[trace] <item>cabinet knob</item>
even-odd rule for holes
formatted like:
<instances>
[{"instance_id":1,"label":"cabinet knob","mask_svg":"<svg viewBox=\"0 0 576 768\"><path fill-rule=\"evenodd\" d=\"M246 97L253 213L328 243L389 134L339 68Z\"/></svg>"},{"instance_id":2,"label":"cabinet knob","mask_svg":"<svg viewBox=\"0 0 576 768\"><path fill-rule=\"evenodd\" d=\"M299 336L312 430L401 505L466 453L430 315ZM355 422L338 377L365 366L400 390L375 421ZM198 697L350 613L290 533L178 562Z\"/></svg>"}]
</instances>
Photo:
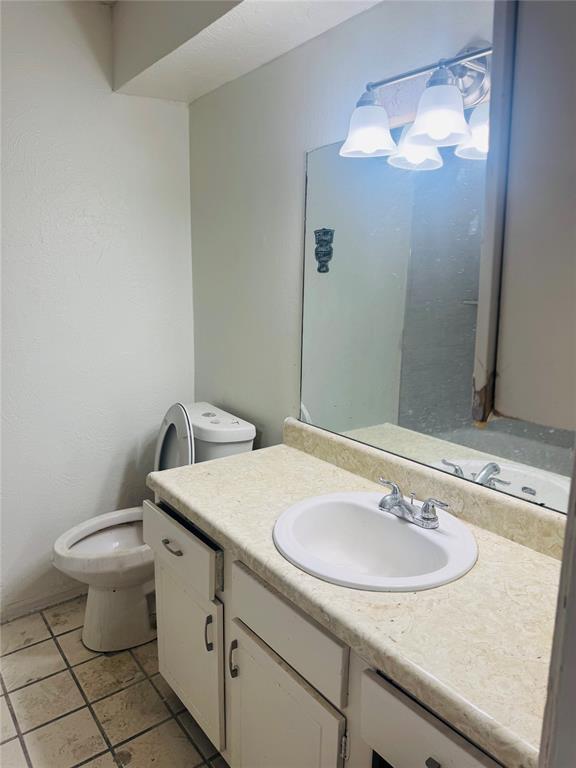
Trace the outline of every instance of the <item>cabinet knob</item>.
<instances>
[{"instance_id":1,"label":"cabinet knob","mask_svg":"<svg viewBox=\"0 0 576 768\"><path fill-rule=\"evenodd\" d=\"M441 764L438 761L431 757L428 757L425 762L425 764L426 768L442 768Z\"/></svg>"}]
</instances>

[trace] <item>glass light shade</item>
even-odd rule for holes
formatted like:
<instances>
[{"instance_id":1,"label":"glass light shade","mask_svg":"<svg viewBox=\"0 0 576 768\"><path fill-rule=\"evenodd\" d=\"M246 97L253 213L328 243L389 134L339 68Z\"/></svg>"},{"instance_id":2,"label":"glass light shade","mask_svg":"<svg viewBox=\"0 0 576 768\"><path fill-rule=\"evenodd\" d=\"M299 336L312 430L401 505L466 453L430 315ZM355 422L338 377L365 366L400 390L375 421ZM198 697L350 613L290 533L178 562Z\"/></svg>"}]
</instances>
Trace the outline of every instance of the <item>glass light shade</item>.
<instances>
[{"instance_id":1,"label":"glass light shade","mask_svg":"<svg viewBox=\"0 0 576 768\"><path fill-rule=\"evenodd\" d=\"M489 102L484 102L474 109L470 118L469 125L471 133L470 137L458 145L455 151L456 155L464 159L482 160L486 158L489 150Z\"/></svg>"},{"instance_id":2,"label":"glass light shade","mask_svg":"<svg viewBox=\"0 0 576 768\"><path fill-rule=\"evenodd\" d=\"M465 120L462 96L457 86L450 84L440 84L427 87L420 99L411 137L412 143L430 146L450 146L460 144L470 136L470 130Z\"/></svg>"},{"instance_id":3,"label":"glass light shade","mask_svg":"<svg viewBox=\"0 0 576 768\"><path fill-rule=\"evenodd\" d=\"M357 106L351 116L348 134L345 142L340 149L339 153L342 157L363 158L389 155L396 150L396 145L390 133L388 116L386 110L380 105L373 104Z\"/></svg>"},{"instance_id":4,"label":"glass light shade","mask_svg":"<svg viewBox=\"0 0 576 768\"><path fill-rule=\"evenodd\" d=\"M435 146L427 146L414 144L411 139L413 125L404 127L400 139L397 152L388 157L388 162L391 166L407 170L424 171L435 170L441 168L443 164L442 157Z\"/></svg>"}]
</instances>

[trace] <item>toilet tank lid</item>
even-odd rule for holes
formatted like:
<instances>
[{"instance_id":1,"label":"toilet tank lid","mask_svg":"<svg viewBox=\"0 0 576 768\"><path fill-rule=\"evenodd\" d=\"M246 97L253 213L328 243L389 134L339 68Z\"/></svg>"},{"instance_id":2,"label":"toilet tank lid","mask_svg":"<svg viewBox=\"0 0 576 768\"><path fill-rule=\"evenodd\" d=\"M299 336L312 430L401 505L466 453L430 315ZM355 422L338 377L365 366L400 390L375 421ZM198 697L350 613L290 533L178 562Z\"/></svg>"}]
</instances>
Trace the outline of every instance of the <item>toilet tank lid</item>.
<instances>
[{"instance_id":1,"label":"toilet tank lid","mask_svg":"<svg viewBox=\"0 0 576 768\"><path fill-rule=\"evenodd\" d=\"M254 439L256 432L254 425L235 416L207 402L198 402L185 405L195 438L208 442L219 443L232 443L248 441Z\"/></svg>"}]
</instances>

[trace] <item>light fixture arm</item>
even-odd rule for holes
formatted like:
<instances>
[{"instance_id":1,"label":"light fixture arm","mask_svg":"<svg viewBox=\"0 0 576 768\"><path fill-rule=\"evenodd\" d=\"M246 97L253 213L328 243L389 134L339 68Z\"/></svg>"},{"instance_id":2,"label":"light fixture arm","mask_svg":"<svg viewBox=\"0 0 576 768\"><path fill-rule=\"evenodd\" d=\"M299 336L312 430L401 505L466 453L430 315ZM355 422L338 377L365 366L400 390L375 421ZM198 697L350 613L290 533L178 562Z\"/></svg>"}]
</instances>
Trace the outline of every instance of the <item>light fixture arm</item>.
<instances>
[{"instance_id":1,"label":"light fixture arm","mask_svg":"<svg viewBox=\"0 0 576 768\"><path fill-rule=\"evenodd\" d=\"M366 92L370 92L382 87L393 84L416 78L422 75L433 72L440 67L444 67L448 68L491 55L493 50L491 46L484 47L465 52L449 59L442 59L432 64L427 65L411 70L400 75L394 76L376 81L367 83L366 88Z\"/></svg>"}]
</instances>

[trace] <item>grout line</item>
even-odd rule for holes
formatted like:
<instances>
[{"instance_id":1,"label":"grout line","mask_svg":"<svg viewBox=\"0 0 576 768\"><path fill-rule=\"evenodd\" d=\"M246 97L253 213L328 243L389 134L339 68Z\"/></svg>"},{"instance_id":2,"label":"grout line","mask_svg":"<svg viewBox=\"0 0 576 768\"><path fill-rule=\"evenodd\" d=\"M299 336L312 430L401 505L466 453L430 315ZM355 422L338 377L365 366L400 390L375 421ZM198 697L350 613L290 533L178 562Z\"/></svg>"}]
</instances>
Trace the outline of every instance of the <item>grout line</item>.
<instances>
[{"instance_id":1,"label":"grout line","mask_svg":"<svg viewBox=\"0 0 576 768\"><path fill-rule=\"evenodd\" d=\"M110 754L112 758L117 765L115 757L111 750L107 749L94 755L73 765L72 768L81 768L81 766L84 766L92 761L108 754Z\"/></svg>"},{"instance_id":2,"label":"grout line","mask_svg":"<svg viewBox=\"0 0 576 768\"><path fill-rule=\"evenodd\" d=\"M58 675L67 670L63 667L62 669L27 683L23 685L9 690L7 688L7 693L12 694L32 686L37 683L45 681Z\"/></svg>"},{"instance_id":3,"label":"grout line","mask_svg":"<svg viewBox=\"0 0 576 768\"><path fill-rule=\"evenodd\" d=\"M51 639L50 634L49 636L37 641L35 641L21 647L11 651L9 651L1 655L1 658L4 659L19 652L38 645Z\"/></svg>"},{"instance_id":4,"label":"grout line","mask_svg":"<svg viewBox=\"0 0 576 768\"><path fill-rule=\"evenodd\" d=\"M103 653L74 665L70 664L59 642L59 638L81 629L82 625L56 635L41 609L39 613L49 633L49 637L4 655L9 655L49 640L53 640L65 665L63 669L8 692L0 674L0 683L15 724L17 734L14 738L18 738L23 750L29 768L33 768L32 763L24 739L24 734L21 730L8 694L18 691L67 671L69 672L79 690L85 704L48 721L25 732L26 735L60 720L85 708L89 711L106 745L106 749L74 765L73 768L80 768L95 759L109 753L118 767L122 768L122 764L116 754L116 750L137 738L173 720L196 750L202 760L192 768L211 768L211 762L221 754L217 751L213 755L205 756L178 718L187 712L186 708L178 712L173 712L152 679L160 672L148 674L132 648L108 653ZM113 745L108 737L95 712L92 705L100 702L145 681L149 682L163 703L168 715L165 719ZM117 655L127 651L144 677L90 702L75 672L75 669L99 658Z\"/></svg>"},{"instance_id":5,"label":"grout line","mask_svg":"<svg viewBox=\"0 0 576 768\"><path fill-rule=\"evenodd\" d=\"M174 719L172 715L170 716L140 731L122 740L114 745L112 749L116 750L120 748L128 743L141 736L146 734L160 726L164 725Z\"/></svg>"},{"instance_id":6,"label":"grout line","mask_svg":"<svg viewBox=\"0 0 576 768\"><path fill-rule=\"evenodd\" d=\"M169 710L178 727L182 730L186 737L192 744L198 753L202 758L202 762L195 768L200 768L204 763L209 764L208 761L220 755L218 751L208 756L204 755L204 753L188 732L180 721L180 716L187 712L186 708L177 713L174 713L163 698L153 681L151 675L147 675L146 671L134 652L130 648L130 653L138 666L145 675L148 680L163 700L166 706ZM159 672L155 672L154 675L159 674Z\"/></svg>"},{"instance_id":7,"label":"grout line","mask_svg":"<svg viewBox=\"0 0 576 768\"><path fill-rule=\"evenodd\" d=\"M79 683L78 679L73 669L69 664L59 644L57 639L53 634L52 630L43 614L41 614L51 634L66 665L66 666L75 682L97 727L100 732L103 739L109 750L112 750L112 745L92 707L84 691Z\"/></svg>"},{"instance_id":8,"label":"grout line","mask_svg":"<svg viewBox=\"0 0 576 768\"><path fill-rule=\"evenodd\" d=\"M10 713L12 717L17 736L27 764L28 768L33 768L30 756L26 745L14 710L6 687L3 680L0 675L0 685L4 693L4 697Z\"/></svg>"},{"instance_id":9,"label":"grout line","mask_svg":"<svg viewBox=\"0 0 576 768\"><path fill-rule=\"evenodd\" d=\"M61 720L67 716L76 713L86 707L83 703L82 705L55 717L41 724L22 732L23 736L33 733L46 726Z\"/></svg>"}]
</instances>

